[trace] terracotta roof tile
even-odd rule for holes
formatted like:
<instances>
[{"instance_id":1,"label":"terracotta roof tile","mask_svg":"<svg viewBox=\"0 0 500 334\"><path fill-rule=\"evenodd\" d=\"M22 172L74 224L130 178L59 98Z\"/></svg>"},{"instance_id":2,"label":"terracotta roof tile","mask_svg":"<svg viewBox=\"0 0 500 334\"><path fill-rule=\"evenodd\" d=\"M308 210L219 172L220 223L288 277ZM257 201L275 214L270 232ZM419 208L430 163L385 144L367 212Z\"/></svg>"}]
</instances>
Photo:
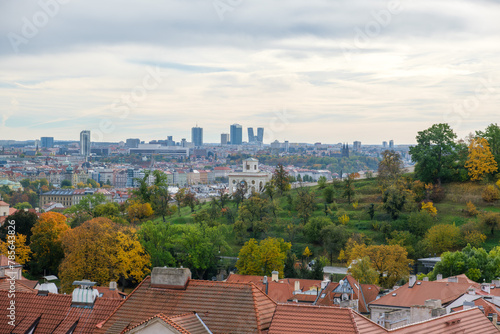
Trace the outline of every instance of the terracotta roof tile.
<instances>
[{"instance_id":1,"label":"terracotta roof tile","mask_svg":"<svg viewBox=\"0 0 500 334\"><path fill-rule=\"evenodd\" d=\"M81 308L71 307L72 296L68 295L50 294L43 296L27 292L16 292L15 298L16 312L16 322L15 333L23 333L32 326L35 320L40 318L39 322L33 334L44 334L48 333L61 334L66 334L68 330L78 321L76 328L75 333L92 333L97 323L104 320L120 303L120 301L106 298L97 298L93 308ZM0 317L7 320L7 308L10 302L7 291L0 291ZM10 333L14 328L5 321L0 321L0 333Z\"/></svg>"},{"instance_id":2,"label":"terracotta roof tile","mask_svg":"<svg viewBox=\"0 0 500 334\"><path fill-rule=\"evenodd\" d=\"M409 325L389 331L390 334L420 334L424 333L441 334L459 333L468 334L498 334L500 332L477 307L476 308L455 312L450 314L423 322Z\"/></svg>"},{"instance_id":3,"label":"terracotta roof tile","mask_svg":"<svg viewBox=\"0 0 500 334\"><path fill-rule=\"evenodd\" d=\"M142 326L146 326L150 323L155 320L159 320L165 322L167 325L172 327L180 333L183 334L210 334L205 325L199 317L193 312L185 314L172 316L168 317L161 313L149 318L141 323L126 330L122 333L128 333L137 328Z\"/></svg>"},{"instance_id":4,"label":"terracotta roof tile","mask_svg":"<svg viewBox=\"0 0 500 334\"><path fill-rule=\"evenodd\" d=\"M23 280L15 280L15 291L32 292L36 292L38 291L31 287L26 284L27 282L31 282L33 281ZM4 290L6 291L10 290L10 285L11 281L6 277L2 277L4 278L0 278L0 290Z\"/></svg>"},{"instance_id":5,"label":"terracotta roof tile","mask_svg":"<svg viewBox=\"0 0 500 334\"><path fill-rule=\"evenodd\" d=\"M344 308L312 306L301 304L279 304L276 309L268 334L338 334L358 334L357 326L353 317L351 309Z\"/></svg>"},{"instance_id":6,"label":"terracotta roof tile","mask_svg":"<svg viewBox=\"0 0 500 334\"><path fill-rule=\"evenodd\" d=\"M468 283L453 283L429 281L417 281L411 289L408 283L384 296L370 303L370 305L382 305L409 308L414 305L425 305L425 301L429 299L440 299L443 305L445 305L467 292L467 291L471 285Z\"/></svg>"},{"instance_id":7,"label":"terracotta roof tile","mask_svg":"<svg viewBox=\"0 0 500 334\"><path fill-rule=\"evenodd\" d=\"M100 333L120 333L123 329L132 327L149 318L161 313L168 316L190 312L196 312L213 333L257 333L268 329L277 304L252 283L236 283L189 280L184 290L151 287L151 278L147 277L127 298L120 306L104 323L100 325L101 329L95 332Z\"/></svg>"}]
</instances>

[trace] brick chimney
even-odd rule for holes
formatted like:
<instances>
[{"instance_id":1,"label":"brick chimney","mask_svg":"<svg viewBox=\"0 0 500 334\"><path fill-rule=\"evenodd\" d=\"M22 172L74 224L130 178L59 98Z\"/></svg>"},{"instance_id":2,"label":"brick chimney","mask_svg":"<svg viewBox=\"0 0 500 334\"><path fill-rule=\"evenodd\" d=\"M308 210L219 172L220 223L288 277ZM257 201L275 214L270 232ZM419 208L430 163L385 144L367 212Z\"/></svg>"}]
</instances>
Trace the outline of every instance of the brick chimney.
<instances>
[{"instance_id":1,"label":"brick chimney","mask_svg":"<svg viewBox=\"0 0 500 334\"><path fill-rule=\"evenodd\" d=\"M437 274L436 279L437 280L442 280L443 278L442 274Z\"/></svg>"},{"instance_id":2,"label":"brick chimney","mask_svg":"<svg viewBox=\"0 0 500 334\"><path fill-rule=\"evenodd\" d=\"M279 272L277 271L272 271L272 281L277 282L278 282L279 278Z\"/></svg>"},{"instance_id":3,"label":"brick chimney","mask_svg":"<svg viewBox=\"0 0 500 334\"><path fill-rule=\"evenodd\" d=\"M152 269L151 278L151 287L161 288L178 289L185 289L189 280L191 277L191 271L187 268L174 268L160 267L156 267Z\"/></svg>"}]
</instances>

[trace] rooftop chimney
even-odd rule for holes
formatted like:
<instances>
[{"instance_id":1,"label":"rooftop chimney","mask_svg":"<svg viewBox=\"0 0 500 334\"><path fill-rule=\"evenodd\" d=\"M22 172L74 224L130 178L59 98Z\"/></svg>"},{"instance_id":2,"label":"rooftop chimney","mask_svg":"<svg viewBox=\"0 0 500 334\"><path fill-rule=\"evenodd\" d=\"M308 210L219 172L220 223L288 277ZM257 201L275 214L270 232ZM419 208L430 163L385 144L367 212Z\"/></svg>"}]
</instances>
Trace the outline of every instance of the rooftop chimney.
<instances>
[{"instance_id":1,"label":"rooftop chimney","mask_svg":"<svg viewBox=\"0 0 500 334\"><path fill-rule=\"evenodd\" d=\"M117 282L113 281L110 281L109 288L111 290L117 290Z\"/></svg>"},{"instance_id":2,"label":"rooftop chimney","mask_svg":"<svg viewBox=\"0 0 500 334\"><path fill-rule=\"evenodd\" d=\"M481 290L487 293L488 294L490 294L490 284L488 283L482 283L481 286Z\"/></svg>"},{"instance_id":3,"label":"rooftop chimney","mask_svg":"<svg viewBox=\"0 0 500 334\"><path fill-rule=\"evenodd\" d=\"M77 285L80 287L75 288L72 293L72 302L71 307L92 308L95 300L98 297L99 293L96 288L95 290L93 287L96 283L88 280L84 280L80 281L74 281L72 285Z\"/></svg>"},{"instance_id":4,"label":"rooftop chimney","mask_svg":"<svg viewBox=\"0 0 500 334\"><path fill-rule=\"evenodd\" d=\"M297 279L294 283L294 291L301 291L300 286L300 281L298 280Z\"/></svg>"},{"instance_id":5,"label":"rooftop chimney","mask_svg":"<svg viewBox=\"0 0 500 334\"><path fill-rule=\"evenodd\" d=\"M277 271L272 271L272 281L277 282L278 282L279 278L279 272Z\"/></svg>"},{"instance_id":6,"label":"rooftop chimney","mask_svg":"<svg viewBox=\"0 0 500 334\"><path fill-rule=\"evenodd\" d=\"M321 289L325 289L328 285L330 282L330 280L323 280L321 283Z\"/></svg>"},{"instance_id":7,"label":"rooftop chimney","mask_svg":"<svg viewBox=\"0 0 500 334\"><path fill-rule=\"evenodd\" d=\"M424 276L423 281L429 281L429 277L425 277Z\"/></svg>"},{"instance_id":8,"label":"rooftop chimney","mask_svg":"<svg viewBox=\"0 0 500 334\"><path fill-rule=\"evenodd\" d=\"M180 289L185 289L188 282L191 277L191 271L187 268L174 268L160 267L156 267L152 269L151 278L151 287L161 288Z\"/></svg>"},{"instance_id":9,"label":"rooftop chimney","mask_svg":"<svg viewBox=\"0 0 500 334\"><path fill-rule=\"evenodd\" d=\"M448 282L454 283L458 283L458 277L454 276L455 277L448 277Z\"/></svg>"},{"instance_id":10,"label":"rooftop chimney","mask_svg":"<svg viewBox=\"0 0 500 334\"><path fill-rule=\"evenodd\" d=\"M442 274L437 274L436 279L437 280L442 280L443 278Z\"/></svg>"},{"instance_id":11,"label":"rooftop chimney","mask_svg":"<svg viewBox=\"0 0 500 334\"><path fill-rule=\"evenodd\" d=\"M417 280L417 279L416 275L410 275L409 280L409 288L413 288L413 287L415 284Z\"/></svg>"},{"instance_id":12,"label":"rooftop chimney","mask_svg":"<svg viewBox=\"0 0 500 334\"><path fill-rule=\"evenodd\" d=\"M263 282L265 285L265 293L268 294L268 289L269 285L267 276L265 276L264 275Z\"/></svg>"},{"instance_id":13,"label":"rooftop chimney","mask_svg":"<svg viewBox=\"0 0 500 334\"><path fill-rule=\"evenodd\" d=\"M492 284L495 285L496 288L500 288L500 280L496 279L498 280L492 280Z\"/></svg>"}]
</instances>

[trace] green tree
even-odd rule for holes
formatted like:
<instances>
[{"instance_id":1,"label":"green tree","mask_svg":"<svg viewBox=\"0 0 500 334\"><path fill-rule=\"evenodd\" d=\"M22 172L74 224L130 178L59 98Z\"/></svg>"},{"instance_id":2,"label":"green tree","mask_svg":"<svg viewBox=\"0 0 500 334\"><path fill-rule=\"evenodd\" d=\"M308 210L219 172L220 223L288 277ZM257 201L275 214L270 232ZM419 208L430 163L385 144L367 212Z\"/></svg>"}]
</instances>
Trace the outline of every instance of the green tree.
<instances>
[{"instance_id":1,"label":"green tree","mask_svg":"<svg viewBox=\"0 0 500 334\"><path fill-rule=\"evenodd\" d=\"M412 206L415 202L414 200L415 198L414 193L403 185L398 183L396 183L389 186L385 191L382 199L383 203L382 208L389 214L390 214L392 219L396 220L403 211L408 211L412 210Z\"/></svg>"},{"instance_id":2,"label":"green tree","mask_svg":"<svg viewBox=\"0 0 500 334\"><path fill-rule=\"evenodd\" d=\"M28 209L32 209L32 205L30 203L26 202L20 202L22 203L17 203L14 207L15 209L20 210Z\"/></svg>"},{"instance_id":3,"label":"green tree","mask_svg":"<svg viewBox=\"0 0 500 334\"><path fill-rule=\"evenodd\" d=\"M268 237L259 243L254 239L250 239L241 249L238 256L238 260L236 264L239 273L245 275L271 275L272 271L278 271L280 277L283 277L284 271L284 264L287 251L291 249L291 244L286 242L282 239Z\"/></svg>"},{"instance_id":4,"label":"green tree","mask_svg":"<svg viewBox=\"0 0 500 334\"><path fill-rule=\"evenodd\" d=\"M331 204L334 200L335 192L333 186L329 186L329 187L324 188L323 193L323 195L327 204Z\"/></svg>"},{"instance_id":5,"label":"green tree","mask_svg":"<svg viewBox=\"0 0 500 334\"><path fill-rule=\"evenodd\" d=\"M154 181L153 185L147 188L142 190L150 194L141 196L148 198L151 202L152 207L155 213L162 216L163 222L167 221L166 220L166 216L173 213L170 207L169 202L171 198L168 187L167 175L163 172L159 170L153 170ZM142 182L141 185L142 188Z\"/></svg>"},{"instance_id":6,"label":"green tree","mask_svg":"<svg viewBox=\"0 0 500 334\"><path fill-rule=\"evenodd\" d=\"M0 227L0 238L5 241L6 239L9 224L7 223L10 221L15 221L15 228L16 234L21 234L26 236L26 243L29 245L31 241L32 232L32 228L36 223L38 219L37 215L32 212L22 210L18 210L13 214L8 216L5 221L4 225Z\"/></svg>"},{"instance_id":7,"label":"green tree","mask_svg":"<svg viewBox=\"0 0 500 334\"><path fill-rule=\"evenodd\" d=\"M64 256L62 245L62 238L64 235L70 228L66 222L66 217L60 213L50 212L42 213L38 221L33 227L30 247L33 253L32 273L42 274L47 269L47 274L50 273L57 274L59 266Z\"/></svg>"},{"instance_id":8,"label":"green tree","mask_svg":"<svg viewBox=\"0 0 500 334\"><path fill-rule=\"evenodd\" d=\"M315 203L315 198L313 194L309 190L305 188L301 188L297 190L297 196L295 202L295 208L298 212L298 216L303 219L303 222L306 223L314 211Z\"/></svg>"},{"instance_id":9,"label":"green tree","mask_svg":"<svg viewBox=\"0 0 500 334\"><path fill-rule=\"evenodd\" d=\"M344 225L335 225L331 224L322 228L320 232L322 244L324 248L328 253L330 257L330 263L333 263L334 254L339 253L346 243L349 237L349 233Z\"/></svg>"},{"instance_id":10,"label":"green tree","mask_svg":"<svg viewBox=\"0 0 500 334\"><path fill-rule=\"evenodd\" d=\"M318 183L319 189L324 189L326 187L327 183L327 178L324 176L320 176L317 182Z\"/></svg>"},{"instance_id":11,"label":"green tree","mask_svg":"<svg viewBox=\"0 0 500 334\"><path fill-rule=\"evenodd\" d=\"M349 267L348 272L351 276L355 278L359 283L364 284L373 284L378 285L379 281L379 274L374 268L369 257L366 256L359 259L353 264Z\"/></svg>"},{"instance_id":12,"label":"green tree","mask_svg":"<svg viewBox=\"0 0 500 334\"><path fill-rule=\"evenodd\" d=\"M307 238L309 242L317 245L321 244L322 238L322 230L326 227L333 224L330 218L323 217L314 217L309 220L304 226L304 234Z\"/></svg>"},{"instance_id":13,"label":"green tree","mask_svg":"<svg viewBox=\"0 0 500 334\"><path fill-rule=\"evenodd\" d=\"M343 196L348 199L348 203L350 204L356 193L354 184L355 174L349 174L347 178L343 181L343 187L344 189Z\"/></svg>"},{"instance_id":14,"label":"green tree","mask_svg":"<svg viewBox=\"0 0 500 334\"><path fill-rule=\"evenodd\" d=\"M69 180L63 180L61 183L61 188L71 187L72 185L71 181Z\"/></svg>"},{"instance_id":15,"label":"green tree","mask_svg":"<svg viewBox=\"0 0 500 334\"><path fill-rule=\"evenodd\" d=\"M496 212L485 212L480 215L480 224L486 229L490 231L491 235L494 235L495 230L499 228L500 224L500 214Z\"/></svg>"},{"instance_id":16,"label":"green tree","mask_svg":"<svg viewBox=\"0 0 500 334\"><path fill-rule=\"evenodd\" d=\"M441 224L431 227L427 232L425 238L429 252L434 253L438 255L446 251L455 250L459 247L460 243L460 229L453 224Z\"/></svg>"},{"instance_id":17,"label":"green tree","mask_svg":"<svg viewBox=\"0 0 500 334\"><path fill-rule=\"evenodd\" d=\"M283 164L278 164L273 174L272 179L274 183L280 194L282 196L284 192L289 191L291 187L288 175L288 173L284 168Z\"/></svg>"},{"instance_id":18,"label":"green tree","mask_svg":"<svg viewBox=\"0 0 500 334\"><path fill-rule=\"evenodd\" d=\"M176 266L177 262L173 254L175 254L176 236L180 234L180 230L176 225L172 225L161 222L146 221L148 222L143 223L138 231L139 240L144 249L150 256L152 267L161 267L165 266L172 267Z\"/></svg>"},{"instance_id":19,"label":"green tree","mask_svg":"<svg viewBox=\"0 0 500 334\"><path fill-rule=\"evenodd\" d=\"M454 171L454 162L457 160L456 145L455 141L456 135L448 124L433 124L431 127L423 131L418 132L416 139L418 144L410 148L410 153L414 162L416 162L415 171L418 178L424 182L431 182L435 181L439 182L450 179Z\"/></svg>"}]
</instances>

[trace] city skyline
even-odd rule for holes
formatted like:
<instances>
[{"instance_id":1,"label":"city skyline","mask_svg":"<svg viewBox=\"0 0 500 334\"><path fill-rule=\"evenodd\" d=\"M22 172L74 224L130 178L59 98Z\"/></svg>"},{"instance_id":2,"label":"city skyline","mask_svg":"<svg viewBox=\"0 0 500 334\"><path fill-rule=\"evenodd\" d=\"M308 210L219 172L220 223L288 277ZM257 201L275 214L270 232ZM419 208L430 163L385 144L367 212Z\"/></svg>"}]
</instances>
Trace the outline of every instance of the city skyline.
<instances>
[{"instance_id":1,"label":"city skyline","mask_svg":"<svg viewBox=\"0 0 500 334\"><path fill-rule=\"evenodd\" d=\"M72 2L54 0L52 7L42 6L37 2L1 2L0 7L0 60L4 65L0 82L0 139L26 140L27 134L35 138L46 136L71 140L83 128L91 130L94 141L117 141L133 136L149 140L172 135L177 138L189 138L189 130L195 121L205 129L204 142L218 142L221 133L228 133L227 124L237 122L244 127L263 127L267 130L264 142L280 141L301 142L360 142L377 144L390 138L399 143L414 144L417 133L436 123L448 122L461 138L494 122L500 100L500 47L498 43L500 6L497 1L422 1L418 2L366 0L335 4L328 0L276 2L233 2L222 9L209 1L194 0L190 2L150 1L147 5L125 0L117 13L115 6L94 1Z\"/></svg>"}]
</instances>

